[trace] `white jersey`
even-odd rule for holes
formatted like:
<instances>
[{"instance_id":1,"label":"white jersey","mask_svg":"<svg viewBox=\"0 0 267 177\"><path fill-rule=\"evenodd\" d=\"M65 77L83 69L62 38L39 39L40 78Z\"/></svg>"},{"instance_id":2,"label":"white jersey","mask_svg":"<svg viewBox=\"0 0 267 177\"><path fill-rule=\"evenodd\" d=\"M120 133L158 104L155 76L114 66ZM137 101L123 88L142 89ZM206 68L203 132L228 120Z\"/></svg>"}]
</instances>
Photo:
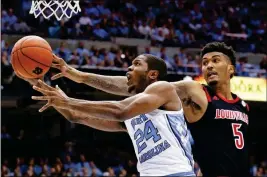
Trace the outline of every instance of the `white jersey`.
<instances>
[{"instance_id":1,"label":"white jersey","mask_svg":"<svg viewBox=\"0 0 267 177\"><path fill-rule=\"evenodd\" d=\"M127 120L125 122L129 135L133 143L135 151L138 161L137 168L141 176L162 176L174 174L178 173L193 172L193 163L194 165L193 156L191 150L191 146L189 138L190 137L190 133L188 129L184 118L183 111L166 111L157 109L147 114L143 114Z\"/></svg>"}]
</instances>

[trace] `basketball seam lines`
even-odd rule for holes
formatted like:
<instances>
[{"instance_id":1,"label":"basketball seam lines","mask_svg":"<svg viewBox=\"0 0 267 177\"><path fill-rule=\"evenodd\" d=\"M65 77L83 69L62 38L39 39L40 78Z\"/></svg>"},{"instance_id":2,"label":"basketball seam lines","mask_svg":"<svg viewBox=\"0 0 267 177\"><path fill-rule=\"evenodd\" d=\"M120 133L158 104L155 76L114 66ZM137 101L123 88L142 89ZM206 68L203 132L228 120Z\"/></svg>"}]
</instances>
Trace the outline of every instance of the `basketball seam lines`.
<instances>
[{"instance_id":1,"label":"basketball seam lines","mask_svg":"<svg viewBox=\"0 0 267 177\"><path fill-rule=\"evenodd\" d=\"M20 49L19 49L23 55L32 60L38 63L44 65L42 66L51 67L51 66L46 65L32 58L27 55L25 55L21 49L23 49L21 47L23 44L28 38L23 41L21 43ZM38 45L37 47L39 47Z\"/></svg>"},{"instance_id":2,"label":"basketball seam lines","mask_svg":"<svg viewBox=\"0 0 267 177\"><path fill-rule=\"evenodd\" d=\"M17 51L17 55L19 63L21 66L26 72L27 73L32 76L35 77L35 76L28 72L21 63L20 59L19 58L18 53Z\"/></svg>"},{"instance_id":3,"label":"basketball seam lines","mask_svg":"<svg viewBox=\"0 0 267 177\"><path fill-rule=\"evenodd\" d=\"M20 58L19 60L18 50L16 51L17 53L18 61L21 66L25 71L25 72L29 74L30 76L35 77L35 76L28 72L21 63ZM27 38L23 41L21 42L24 42Z\"/></svg>"},{"instance_id":4,"label":"basketball seam lines","mask_svg":"<svg viewBox=\"0 0 267 177\"><path fill-rule=\"evenodd\" d=\"M12 54L18 51L19 50L26 48L36 47L48 50L48 51L53 52L51 50L44 47L38 46L27 46L25 47L20 47L22 48L18 49L17 50L12 52Z\"/></svg>"}]
</instances>

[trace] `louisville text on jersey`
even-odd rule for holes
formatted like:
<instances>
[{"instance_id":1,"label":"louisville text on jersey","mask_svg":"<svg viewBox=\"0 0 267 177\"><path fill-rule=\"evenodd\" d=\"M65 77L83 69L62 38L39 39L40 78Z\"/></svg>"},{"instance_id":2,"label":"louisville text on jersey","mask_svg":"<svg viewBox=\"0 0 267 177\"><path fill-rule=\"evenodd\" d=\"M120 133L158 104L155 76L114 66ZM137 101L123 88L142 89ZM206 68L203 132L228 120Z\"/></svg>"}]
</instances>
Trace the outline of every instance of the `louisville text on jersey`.
<instances>
[{"instance_id":1,"label":"louisville text on jersey","mask_svg":"<svg viewBox=\"0 0 267 177\"><path fill-rule=\"evenodd\" d=\"M240 120L246 123L247 125L248 123L248 115L242 112L238 111L228 110L220 109L216 109L216 114L215 119L231 119Z\"/></svg>"}]
</instances>

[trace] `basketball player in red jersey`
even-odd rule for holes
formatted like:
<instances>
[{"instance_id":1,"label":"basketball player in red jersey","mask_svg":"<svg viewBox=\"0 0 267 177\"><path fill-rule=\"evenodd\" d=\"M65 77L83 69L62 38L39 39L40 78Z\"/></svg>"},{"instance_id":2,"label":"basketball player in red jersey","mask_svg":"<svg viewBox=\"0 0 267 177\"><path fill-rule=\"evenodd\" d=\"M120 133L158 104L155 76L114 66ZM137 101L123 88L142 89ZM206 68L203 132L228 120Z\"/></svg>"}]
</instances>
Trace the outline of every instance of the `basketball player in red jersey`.
<instances>
[{"instance_id":1,"label":"basketball player in red jersey","mask_svg":"<svg viewBox=\"0 0 267 177\"><path fill-rule=\"evenodd\" d=\"M213 42L207 44L202 50L201 54L202 60L202 73L208 85L202 85L195 81L183 81L173 82L179 97L182 101L184 113L189 127L195 143L195 157L200 166L202 172L204 176L247 176L249 171L248 162L248 146L247 142L248 114L248 105L236 95L230 92L230 79L234 76L235 70L235 64L236 60L235 53L231 47L219 42ZM120 76L105 76L88 73L84 73L76 70L67 65L62 59L55 58L56 66L62 72L55 76L54 79L64 76L79 83L84 83L88 85L107 92L120 95L130 96L134 94L134 82L128 89L127 82L131 84L131 78Z\"/></svg>"},{"instance_id":2,"label":"basketball player in red jersey","mask_svg":"<svg viewBox=\"0 0 267 177\"><path fill-rule=\"evenodd\" d=\"M199 164L202 172L204 176L248 176L248 148L247 139L248 117L248 107L246 103L230 91L230 80L233 76L235 72L235 53L231 47L227 46L224 43L214 42L206 45L202 50L201 56L202 58L202 73L208 85L202 85L194 81L180 81L171 83L176 87L177 94L182 101L184 113L186 118L194 140L196 152L195 157ZM134 95L135 85L130 78L119 76L105 76L81 72L67 65L62 59L55 57L53 67L60 69L62 72L54 76L53 80L64 76L79 83L83 83L96 88L113 94L129 96ZM127 82L132 84L129 88Z\"/></svg>"}]
</instances>

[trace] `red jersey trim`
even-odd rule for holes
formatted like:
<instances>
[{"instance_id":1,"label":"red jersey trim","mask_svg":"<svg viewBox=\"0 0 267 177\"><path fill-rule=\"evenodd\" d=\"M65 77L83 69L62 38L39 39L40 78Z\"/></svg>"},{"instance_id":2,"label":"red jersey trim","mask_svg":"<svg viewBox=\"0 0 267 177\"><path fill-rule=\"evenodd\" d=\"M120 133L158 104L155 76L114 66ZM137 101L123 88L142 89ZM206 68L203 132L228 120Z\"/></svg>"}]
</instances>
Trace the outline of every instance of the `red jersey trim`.
<instances>
[{"instance_id":1,"label":"red jersey trim","mask_svg":"<svg viewBox=\"0 0 267 177\"><path fill-rule=\"evenodd\" d=\"M235 103L239 101L240 100L238 96L233 100L228 100L219 94L217 94L218 97L224 101L228 103Z\"/></svg>"},{"instance_id":2,"label":"red jersey trim","mask_svg":"<svg viewBox=\"0 0 267 177\"><path fill-rule=\"evenodd\" d=\"M203 86L203 89L206 95L208 102L211 102L211 98L210 95L207 90L205 86Z\"/></svg>"},{"instance_id":3,"label":"red jersey trim","mask_svg":"<svg viewBox=\"0 0 267 177\"><path fill-rule=\"evenodd\" d=\"M246 102L246 106L248 113L250 109L248 104Z\"/></svg>"}]
</instances>

